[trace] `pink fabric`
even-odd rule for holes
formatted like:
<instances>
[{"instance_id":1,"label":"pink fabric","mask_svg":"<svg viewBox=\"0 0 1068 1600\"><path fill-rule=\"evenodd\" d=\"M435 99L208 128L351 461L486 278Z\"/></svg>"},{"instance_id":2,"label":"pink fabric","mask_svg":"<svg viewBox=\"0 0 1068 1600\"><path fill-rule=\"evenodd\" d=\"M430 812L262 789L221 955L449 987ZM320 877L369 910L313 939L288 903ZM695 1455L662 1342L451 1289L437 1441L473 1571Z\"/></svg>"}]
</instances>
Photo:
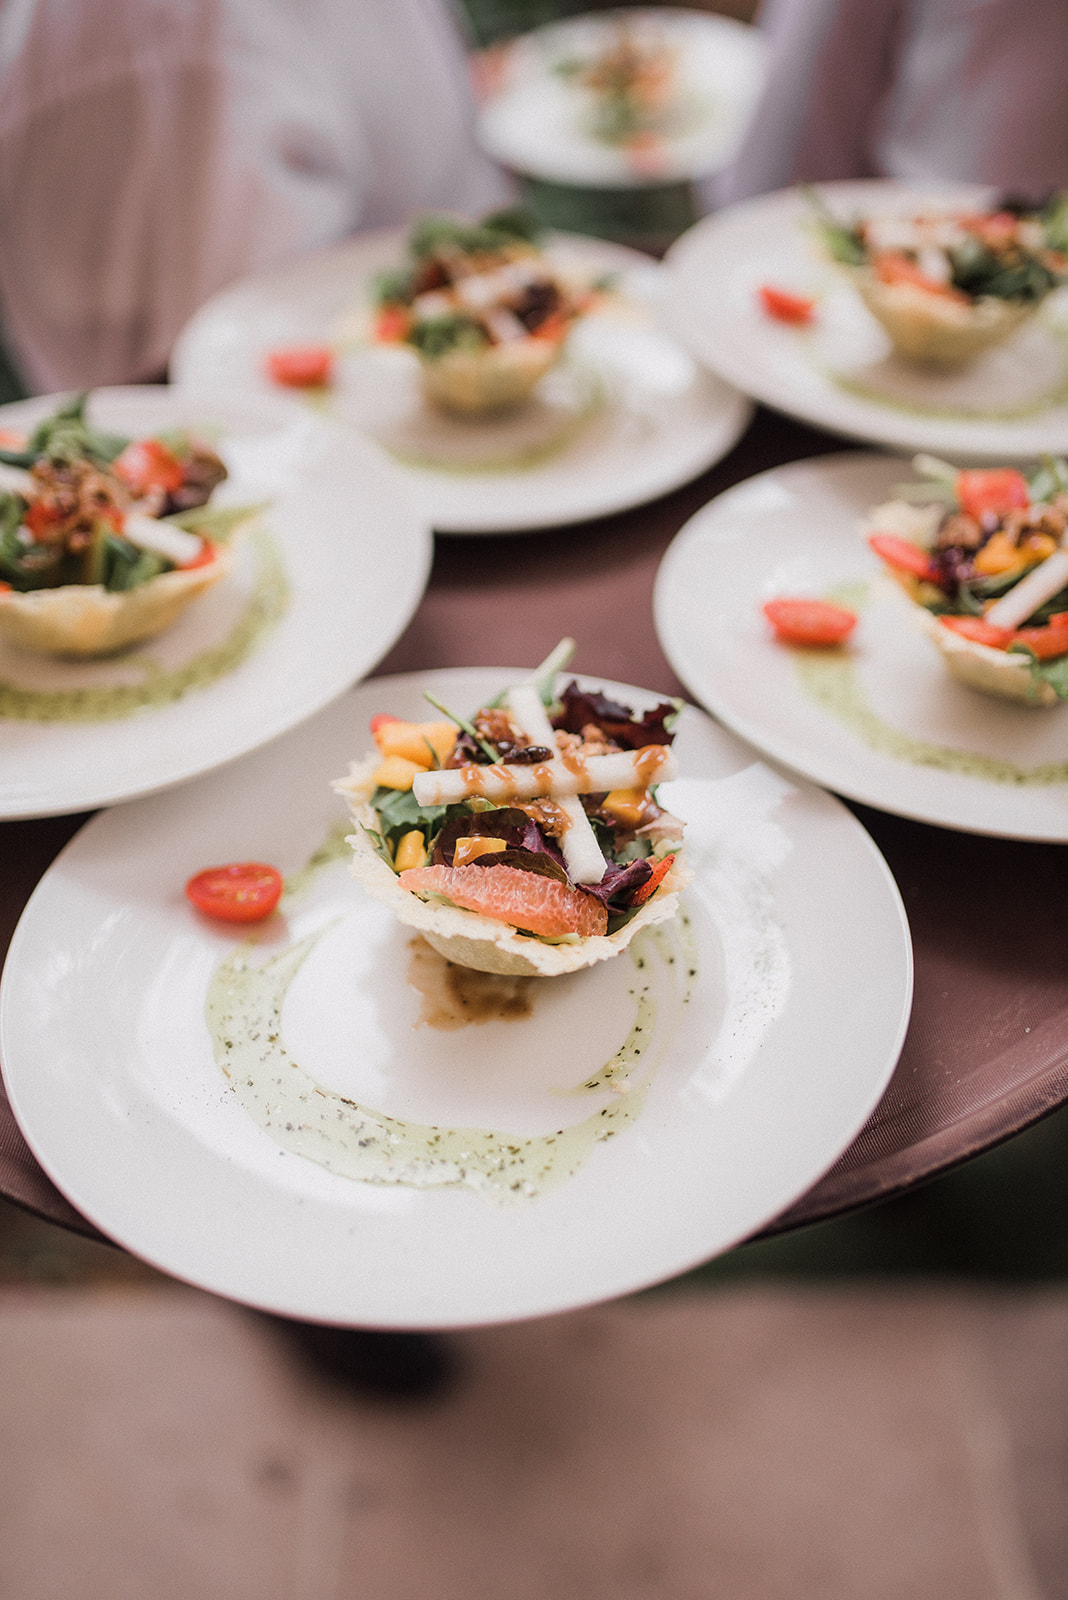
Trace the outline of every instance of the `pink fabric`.
<instances>
[{"instance_id":1,"label":"pink fabric","mask_svg":"<svg viewBox=\"0 0 1068 1600\"><path fill-rule=\"evenodd\" d=\"M231 280L365 228L401 221L427 207L481 210L506 198L504 180L476 150L466 61L445 0L3 0L0 19L0 315L14 355L38 390L137 380L163 371L173 339L198 304Z\"/></svg>"},{"instance_id":2,"label":"pink fabric","mask_svg":"<svg viewBox=\"0 0 1068 1600\"><path fill-rule=\"evenodd\" d=\"M913 182L975 181L1036 197L1068 184L1068 118L1063 110L1068 67L1068 4L1063 0L768 0L761 17L770 43L769 81L749 134L733 166L711 198L729 202L805 180L887 176Z\"/></svg>"}]
</instances>

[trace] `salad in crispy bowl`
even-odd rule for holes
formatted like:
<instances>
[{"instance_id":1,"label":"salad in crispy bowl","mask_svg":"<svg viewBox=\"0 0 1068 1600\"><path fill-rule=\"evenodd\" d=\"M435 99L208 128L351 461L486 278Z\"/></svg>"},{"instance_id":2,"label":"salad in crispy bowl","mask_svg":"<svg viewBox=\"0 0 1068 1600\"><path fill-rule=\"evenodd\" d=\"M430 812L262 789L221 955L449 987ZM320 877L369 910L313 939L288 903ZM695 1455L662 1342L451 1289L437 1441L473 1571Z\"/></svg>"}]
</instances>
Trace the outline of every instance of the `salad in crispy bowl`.
<instances>
[{"instance_id":1,"label":"salad in crispy bowl","mask_svg":"<svg viewBox=\"0 0 1068 1600\"><path fill-rule=\"evenodd\" d=\"M817 230L828 253L847 273L864 302L886 331L897 354L911 363L944 370L962 366L1011 335L1034 314L1052 292L1068 281L1068 192L1057 194L1042 208L1007 199L990 212L948 212L840 220L830 212L817 192L809 189Z\"/></svg>"},{"instance_id":2,"label":"salad in crispy bowl","mask_svg":"<svg viewBox=\"0 0 1068 1600\"><path fill-rule=\"evenodd\" d=\"M1015 468L958 470L928 455L914 461L927 480L906 498L894 499L872 511L867 541L916 608L916 614L954 676L978 690L1030 706L1054 706L1068 698L1068 463L1050 458L1028 476Z\"/></svg>"},{"instance_id":3,"label":"salad in crispy bowl","mask_svg":"<svg viewBox=\"0 0 1068 1600\"><path fill-rule=\"evenodd\" d=\"M639 928L673 916L688 873L682 858L683 823L658 804L657 784L675 776L672 727L679 706L665 701L644 715L571 681L558 693L555 680L574 647L568 639L535 674L466 718L437 705L439 720L415 724L384 714L371 721L376 750L334 785L347 799L358 830L351 836L354 875L404 922L418 929L433 948L458 965L513 975L554 976L587 967L622 952Z\"/></svg>"},{"instance_id":4,"label":"salad in crispy bowl","mask_svg":"<svg viewBox=\"0 0 1068 1600\"><path fill-rule=\"evenodd\" d=\"M0 450L0 635L16 646L40 653L86 658L106 656L162 631L198 596L225 577L232 565L231 535L256 513L253 508L214 509L208 504L216 487L228 476L225 465L209 443L184 429L162 436L132 440L95 430L86 419L87 395L81 394L63 403L25 438L5 433Z\"/></svg>"},{"instance_id":5,"label":"salad in crispy bowl","mask_svg":"<svg viewBox=\"0 0 1068 1600\"><path fill-rule=\"evenodd\" d=\"M591 305L590 291L567 282L538 248L539 230L528 214L513 210L494 213L475 223L443 215L425 215L410 228L407 261L378 279L372 337L377 343L407 346L419 359L425 399L451 413L477 418L508 410L527 399L558 358L572 325Z\"/></svg>"}]
</instances>

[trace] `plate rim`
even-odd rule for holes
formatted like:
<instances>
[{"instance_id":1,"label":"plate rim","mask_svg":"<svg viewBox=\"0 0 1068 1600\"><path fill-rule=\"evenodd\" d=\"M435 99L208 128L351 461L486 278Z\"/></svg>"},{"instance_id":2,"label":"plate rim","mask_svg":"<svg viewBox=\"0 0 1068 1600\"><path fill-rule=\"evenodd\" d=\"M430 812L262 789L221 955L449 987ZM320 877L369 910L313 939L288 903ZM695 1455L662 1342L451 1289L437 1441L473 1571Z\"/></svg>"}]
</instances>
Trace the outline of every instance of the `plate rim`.
<instances>
[{"instance_id":1,"label":"plate rim","mask_svg":"<svg viewBox=\"0 0 1068 1600\"><path fill-rule=\"evenodd\" d=\"M593 174L552 162L536 165L537 156L519 159L515 145L496 136L493 120L508 93L507 88L488 92L479 108L476 124L478 140L488 154L508 168L545 181L618 190L651 187L664 183L681 183L711 178L726 168L734 154L745 125L723 141L723 150L710 160L673 161L665 174L647 180L621 163L618 171ZM751 53L756 71L766 79L767 52L765 39L757 25L726 14L678 6L616 6L603 11L580 13L543 23L505 41L505 48L532 49L543 43L552 48L551 34L578 30L573 25L635 15L658 23L667 30L690 28L722 41L729 38ZM750 116L759 102L761 82L750 106Z\"/></svg>"},{"instance_id":2,"label":"plate rim","mask_svg":"<svg viewBox=\"0 0 1068 1600\"><path fill-rule=\"evenodd\" d=\"M858 447L787 462L757 473L715 496L691 516L672 539L659 563L653 589L654 630L672 669L701 706L769 760L802 779L846 799L903 819L962 833L1017 842L1068 843L1068 813L1062 830L1002 828L960 821L947 800L944 812L937 813L929 806L888 802L879 787L851 781L834 761L821 762L818 755L809 764L800 761L777 741L770 743L758 724L734 712L726 698L698 691L693 674L671 641L667 615L666 592L676 564L682 566L688 556L688 544L697 540L703 528L722 513L730 515L730 498L738 491L788 473L801 477L818 476L821 468L864 464L884 465L901 457Z\"/></svg>"},{"instance_id":3,"label":"plate rim","mask_svg":"<svg viewBox=\"0 0 1068 1600\"><path fill-rule=\"evenodd\" d=\"M354 455L363 457L357 470L375 481L375 495L392 495L411 530L409 561L402 569L398 625L390 638L367 663L336 671L302 710L291 708L285 715L264 719L256 735L239 740L232 751L204 765L198 758L179 763L159 780L106 780L102 773L75 792L40 794L33 801L5 803L0 790L0 821L19 821L71 814L143 798L192 780L245 755L283 735L343 694L355 679L365 677L388 652L414 617L427 587L434 558L434 535L425 517L409 498L402 481L395 481L392 465L361 444ZM265 413L274 408L281 419L288 414L307 426L314 420L286 396L191 385L179 391L171 385L97 385L88 393L116 399L121 406L129 395L134 406L144 396L156 402L174 396L180 406L196 405L201 396L205 407L220 411L261 405ZM55 406L71 391L10 402L0 407L0 423ZM132 724L153 715L151 707L122 722ZM328 434L337 432L336 424L323 419L319 424ZM106 721L97 724L104 738L112 724ZM54 729L60 724L39 724ZM9 719L0 718L0 729Z\"/></svg>"},{"instance_id":4,"label":"plate rim","mask_svg":"<svg viewBox=\"0 0 1068 1600\"><path fill-rule=\"evenodd\" d=\"M700 362L695 380L709 391L707 426L699 449L693 445L684 462L650 476L650 483L637 497L618 480L594 504L569 504L558 496L554 509L527 511L521 485L540 474L539 466L513 472L502 469L467 475L467 481L481 484L476 506L462 515L445 499L434 509L434 485L453 485L459 476L446 468L412 466L398 460L357 427L337 419L338 425L367 442L399 473L419 511L439 534L457 537L525 536L539 531L581 525L640 508L689 483L723 459L743 435L755 412L751 398ZM354 286L374 268L374 256L381 251L388 257L402 247L408 231L404 225L368 230L240 279L213 294L189 318L177 336L172 349L170 372L175 388L208 386L198 371L200 330L251 292L295 295L305 275L352 272ZM631 268L660 275L664 266L654 256L632 246L567 230L547 229L546 244L574 245L603 257L606 267ZM240 376L233 386L241 392L272 394L265 380L259 383ZM658 314L655 327L688 354L693 353ZM507 515L497 509L506 483L511 494ZM568 445L546 460L547 469L568 456Z\"/></svg>"},{"instance_id":5,"label":"plate rim","mask_svg":"<svg viewBox=\"0 0 1068 1600\"><path fill-rule=\"evenodd\" d=\"M885 1091L900 1056L911 1015L914 970L911 934L901 893L885 859L869 833L841 802L802 778L806 802L817 805L819 814L849 829L853 842L872 872L871 887L882 898L881 913L892 936L899 966L888 1008L897 1019L893 1032L879 1046L879 1069L865 1080L862 1109L853 1108L848 1131L837 1127L832 1140L823 1142L817 1166L809 1171L799 1192L804 1193L831 1167L863 1127ZM637 1291L683 1272L743 1241L797 1198L797 1191L790 1200L777 1195L769 1213L766 1206L726 1239L718 1238L696 1254L667 1255L654 1271L634 1267L628 1280L586 1295L541 1293L530 1303L483 1312L470 1308L428 1318L361 1318L355 1309L347 1317L353 1325L388 1327L467 1327L520 1320L592 1304ZM59 1171L50 1151L47 1128L42 1132L25 1104L19 1067L7 1083L13 1112L34 1155L64 1195L102 1231L173 1277L272 1313L322 1321L339 1321L336 1313L277 1292L267 1298L236 1292L233 1287L191 1272L137 1245L136 1227L115 1228L111 1204L87 1203L81 1180ZM96 832L112 833L115 813L107 811L84 826L65 847L36 887L16 930L0 985L0 1031L5 1055L20 1026L12 1015L20 985L24 987L22 947L30 942L39 906L46 905L64 872L86 849L91 853ZM430 680L440 686L447 673L452 681L507 679L517 669L455 668L404 674L363 683L352 689L352 696L388 695L391 685L422 687ZM699 720L716 740L725 739L728 759L740 754L744 768L749 751L698 707L689 707L688 717ZM580 678L624 693L634 687L583 673ZM320 714L320 722L339 715L337 703ZM218 782L218 774L207 774L204 783ZM251 1179L253 1197L258 1179Z\"/></svg>"},{"instance_id":6,"label":"plate rim","mask_svg":"<svg viewBox=\"0 0 1068 1600\"><path fill-rule=\"evenodd\" d=\"M1048 441L1034 445L1012 443L1008 448L985 442L975 429L1021 428L1019 420L993 424L990 419L953 415L916 416L903 407L831 388L832 404L819 388L810 401L792 383L777 381L772 362L749 365L718 345L712 329L694 330L695 307L689 280L691 273L714 271L722 241L766 214L769 227L794 220L789 214L798 210L800 186L796 184L738 201L702 218L670 245L663 262L674 283L669 324L677 337L725 381L738 387L760 404L864 446L879 446L892 452L926 450L978 463L1016 462L1055 447ZM996 192L992 185L949 180L909 181L887 178L820 180L813 187L846 205L876 205L879 197L914 197L919 202L981 204ZM1068 451L1068 426L1066 422L1062 447ZM1040 421L1049 409L1028 420Z\"/></svg>"}]
</instances>

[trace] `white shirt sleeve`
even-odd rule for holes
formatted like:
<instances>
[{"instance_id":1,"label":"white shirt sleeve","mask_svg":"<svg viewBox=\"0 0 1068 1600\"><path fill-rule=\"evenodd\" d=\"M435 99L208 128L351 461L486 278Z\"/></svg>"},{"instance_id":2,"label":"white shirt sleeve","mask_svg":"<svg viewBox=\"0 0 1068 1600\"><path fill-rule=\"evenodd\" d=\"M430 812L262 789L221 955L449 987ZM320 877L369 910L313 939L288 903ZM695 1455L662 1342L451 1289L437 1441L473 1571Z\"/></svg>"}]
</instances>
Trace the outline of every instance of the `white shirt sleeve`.
<instances>
[{"instance_id":1,"label":"white shirt sleeve","mask_svg":"<svg viewBox=\"0 0 1068 1600\"><path fill-rule=\"evenodd\" d=\"M0 25L0 319L16 360L32 387L42 391L142 379L162 374L175 336L199 303L230 281L368 227L402 221L429 206L477 212L507 199L507 184L475 147L467 62L443 0L4 0Z\"/></svg>"}]
</instances>

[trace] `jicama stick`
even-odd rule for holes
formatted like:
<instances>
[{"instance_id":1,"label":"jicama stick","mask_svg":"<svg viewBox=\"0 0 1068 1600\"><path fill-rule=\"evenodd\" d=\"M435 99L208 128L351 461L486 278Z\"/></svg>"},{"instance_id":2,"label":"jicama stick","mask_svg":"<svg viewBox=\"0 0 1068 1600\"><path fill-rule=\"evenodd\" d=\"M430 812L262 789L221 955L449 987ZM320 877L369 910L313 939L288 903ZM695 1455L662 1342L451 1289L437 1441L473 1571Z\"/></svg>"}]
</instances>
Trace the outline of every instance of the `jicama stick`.
<instances>
[{"instance_id":1,"label":"jicama stick","mask_svg":"<svg viewBox=\"0 0 1068 1600\"><path fill-rule=\"evenodd\" d=\"M677 777L677 762L669 746L651 745L632 751L621 751L582 760L557 758L543 763L478 765L417 773L413 781L414 796L420 805L453 804L476 795L500 802L548 796L555 800L570 795L607 792L618 788L645 788Z\"/></svg>"},{"instance_id":2,"label":"jicama stick","mask_svg":"<svg viewBox=\"0 0 1068 1600\"><path fill-rule=\"evenodd\" d=\"M1013 629L1019 627L1042 605L1068 584L1068 550L1059 548L1037 565L990 607L982 619L996 627Z\"/></svg>"},{"instance_id":3,"label":"jicama stick","mask_svg":"<svg viewBox=\"0 0 1068 1600\"><path fill-rule=\"evenodd\" d=\"M559 843L571 880L577 884L595 884L601 881L607 864L592 827L577 795L566 795L556 799L556 804L567 819L568 826L560 837ZM538 690L532 683L517 686L508 693L507 700L510 717L529 739L550 749L555 748L555 736ZM554 777L567 771L558 756L550 764Z\"/></svg>"}]
</instances>

